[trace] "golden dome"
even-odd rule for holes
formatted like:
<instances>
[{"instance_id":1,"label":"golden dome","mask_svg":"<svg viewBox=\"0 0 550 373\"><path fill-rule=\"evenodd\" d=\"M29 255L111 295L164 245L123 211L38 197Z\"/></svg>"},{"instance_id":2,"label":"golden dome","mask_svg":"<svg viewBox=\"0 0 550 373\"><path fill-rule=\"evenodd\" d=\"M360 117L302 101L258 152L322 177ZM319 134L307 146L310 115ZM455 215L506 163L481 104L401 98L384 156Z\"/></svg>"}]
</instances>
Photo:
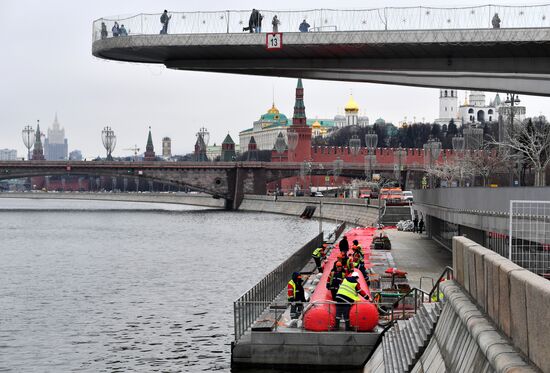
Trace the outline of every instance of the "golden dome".
<instances>
[{"instance_id":1,"label":"golden dome","mask_svg":"<svg viewBox=\"0 0 550 373\"><path fill-rule=\"evenodd\" d=\"M274 103L273 103L271 108L268 111L269 114L279 114L279 110L276 107Z\"/></svg>"},{"instance_id":2,"label":"golden dome","mask_svg":"<svg viewBox=\"0 0 550 373\"><path fill-rule=\"evenodd\" d=\"M322 125L318 122L320 121L316 121L312 124L312 128L320 128L321 126Z\"/></svg>"},{"instance_id":3,"label":"golden dome","mask_svg":"<svg viewBox=\"0 0 550 373\"><path fill-rule=\"evenodd\" d=\"M349 100L345 106L345 111L347 112L351 111L353 112L357 112L359 111L359 107L357 103L354 99L352 95L350 95L350 99Z\"/></svg>"}]
</instances>

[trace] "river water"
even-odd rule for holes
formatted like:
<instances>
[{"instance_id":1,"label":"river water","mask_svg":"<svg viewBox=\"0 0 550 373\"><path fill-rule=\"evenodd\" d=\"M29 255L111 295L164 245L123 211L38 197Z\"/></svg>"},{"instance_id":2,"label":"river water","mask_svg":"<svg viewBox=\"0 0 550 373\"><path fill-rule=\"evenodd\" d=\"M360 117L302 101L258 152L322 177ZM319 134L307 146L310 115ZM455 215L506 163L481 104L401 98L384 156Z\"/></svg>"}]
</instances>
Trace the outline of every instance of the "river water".
<instances>
[{"instance_id":1,"label":"river water","mask_svg":"<svg viewBox=\"0 0 550 373\"><path fill-rule=\"evenodd\" d=\"M232 302L318 232L318 222L278 215L210 210L190 206L120 202L0 199L0 372L67 372L72 371L103 372L167 372L230 371L230 346L233 330ZM333 227L329 224L324 224L325 230Z\"/></svg>"}]
</instances>

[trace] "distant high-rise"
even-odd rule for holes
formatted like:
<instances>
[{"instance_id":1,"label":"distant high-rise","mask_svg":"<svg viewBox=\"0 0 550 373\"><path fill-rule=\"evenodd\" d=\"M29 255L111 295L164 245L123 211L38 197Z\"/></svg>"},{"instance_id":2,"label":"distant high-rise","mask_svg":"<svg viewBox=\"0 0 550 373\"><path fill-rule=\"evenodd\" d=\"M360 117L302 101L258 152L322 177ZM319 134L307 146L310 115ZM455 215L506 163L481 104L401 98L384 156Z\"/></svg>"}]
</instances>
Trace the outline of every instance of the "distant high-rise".
<instances>
[{"instance_id":1,"label":"distant high-rise","mask_svg":"<svg viewBox=\"0 0 550 373\"><path fill-rule=\"evenodd\" d=\"M164 137L162 140L162 156L166 158L170 158L172 156L171 151L171 141L170 137Z\"/></svg>"},{"instance_id":2,"label":"distant high-rise","mask_svg":"<svg viewBox=\"0 0 550 373\"><path fill-rule=\"evenodd\" d=\"M0 149L0 160L4 161L11 160L17 160L17 150L13 149Z\"/></svg>"},{"instance_id":3,"label":"distant high-rise","mask_svg":"<svg viewBox=\"0 0 550 373\"><path fill-rule=\"evenodd\" d=\"M46 160L68 160L68 142L65 137L65 133L64 128L60 128L60 127L56 113L52 127L53 128L48 128L47 136L44 142L44 155Z\"/></svg>"}]
</instances>

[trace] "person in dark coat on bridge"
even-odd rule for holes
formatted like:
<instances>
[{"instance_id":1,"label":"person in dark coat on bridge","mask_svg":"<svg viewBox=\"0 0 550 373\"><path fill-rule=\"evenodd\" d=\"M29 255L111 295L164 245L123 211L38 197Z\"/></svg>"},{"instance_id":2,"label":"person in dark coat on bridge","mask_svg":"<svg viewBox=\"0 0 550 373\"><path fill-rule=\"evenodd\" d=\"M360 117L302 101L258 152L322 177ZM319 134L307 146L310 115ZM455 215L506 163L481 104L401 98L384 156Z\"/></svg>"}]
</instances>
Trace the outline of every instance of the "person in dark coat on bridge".
<instances>
[{"instance_id":1,"label":"person in dark coat on bridge","mask_svg":"<svg viewBox=\"0 0 550 373\"><path fill-rule=\"evenodd\" d=\"M160 21L163 26L160 32L160 34L167 34L168 25L171 18L172 17L168 15L167 10L164 10L164 11L160 18Z\"/></svg>"},{"instance_id":2,"label":"person in dark coat on bridge","mask_svg":"<svg viewBox=\"0 0 550 373\"><path fill-rule=\"evenodd\" d=\"M501 19L499 17L498 13L495 13L492 19L492 27L495 29L499 29L500 27Z\"/></svg>"},{"instance_id":3,"label":"person in dark coat on bridge","mask_svg":"<svg viewBox=\"0 0 550 373\"><path fill-rule=\"evenodd\" d=\"M341 252L345 254L347 257L347 254L349 250L349 244L346 236L343 236L342 240L340 240L339 244L339 248Z\"/></svg>"},{"instance_id":4,"label":"person in dark coat on bridge","mask_svg":"<svg viewBox=\"0 0 550 373\"><path fill-rule=\"evenodd\" d=\"M250 16L248 26L243 28L243 31L250 31L248 32L253 33L256 31L258 15L259 13L260 12L255 9L253 9Z\"/></svg>"},{"instance_id":5,"label":"person in dark coat on bridge","mask_svg":"<svg viewBox=\"0 0 550 373\"><path fill-rule=\"evenodd\" d=\"M299 31L302 32L308 32L310 27L310 25L306 22L305 18L302 23L299 26Z\"/></svg>"}]
</instances>

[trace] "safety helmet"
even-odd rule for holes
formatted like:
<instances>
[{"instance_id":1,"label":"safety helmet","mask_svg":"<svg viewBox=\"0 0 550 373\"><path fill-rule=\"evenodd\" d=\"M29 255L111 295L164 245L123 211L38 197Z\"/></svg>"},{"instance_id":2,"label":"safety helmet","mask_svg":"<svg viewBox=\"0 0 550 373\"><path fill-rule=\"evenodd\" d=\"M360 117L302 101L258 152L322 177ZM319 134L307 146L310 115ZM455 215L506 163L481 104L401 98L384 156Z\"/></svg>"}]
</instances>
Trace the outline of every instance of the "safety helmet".
<instances>
[{"instance_id":1,"label":"safety helmet","mask_svg":"<svg viewBox=\"0 0 550 373\"><path fill-rule=\"evenodd\" d=\"M358 240L353 240L353 244L356 245L358 245Z\"/></svg>"},{"instance_id":2,"label":"safety helmet","mask_svg":"<svg viewBox=\"0 0 550 373\"><path fill-rule=\"evenodd\" d=\"M359 276L360 275L356 272L353 272L351 275L351 277L355 277L358 278Z\"/></svg>"},{"instance_id":3,"label":"safety helmet","mask_svg":"<svg viewBox=\"0 0 550 373\"><path fill-rule=\"evenodd\" d=\"M335 266L336 264L336 267L342 267L342 263L340 262L336 262Z\"/></svg>"}]
</instances>

